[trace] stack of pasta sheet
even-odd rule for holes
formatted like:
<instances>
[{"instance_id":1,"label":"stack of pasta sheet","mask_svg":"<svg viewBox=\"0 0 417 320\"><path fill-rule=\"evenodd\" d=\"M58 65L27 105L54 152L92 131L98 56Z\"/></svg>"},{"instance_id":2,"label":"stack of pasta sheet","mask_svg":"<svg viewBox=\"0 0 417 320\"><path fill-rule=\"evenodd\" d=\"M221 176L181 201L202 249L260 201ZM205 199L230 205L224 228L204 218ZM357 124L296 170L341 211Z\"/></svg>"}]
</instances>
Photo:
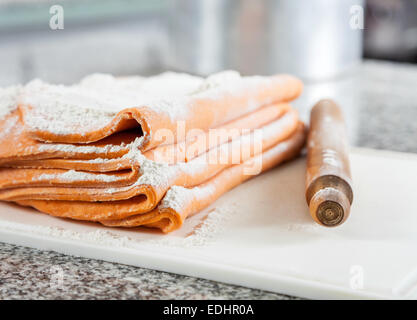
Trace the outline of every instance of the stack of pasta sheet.
<instances>
[{"instance_id":1,"label":"stack of pasta sheet","mask_svg":"<svg viewBox=\"0 0 417 320\"><path fill-rule=\"evenodd\" d=\"M102 74L93 74L72 86L54 85L35 80L23 86L5 88L0 90L0 200L15 202L54 216L99 222L107 226L135 227L142 226L158 228L165 233L179 228L187 217L203 209L228 190L248 179L299 154L305 139L305 128L288 102L297 97L302 89L302 82L289 75L243 77L233 71L226 71L204 78L177 73L167 73L147 78L135 76L119 78Z\"/></svg>"}]
</instances>

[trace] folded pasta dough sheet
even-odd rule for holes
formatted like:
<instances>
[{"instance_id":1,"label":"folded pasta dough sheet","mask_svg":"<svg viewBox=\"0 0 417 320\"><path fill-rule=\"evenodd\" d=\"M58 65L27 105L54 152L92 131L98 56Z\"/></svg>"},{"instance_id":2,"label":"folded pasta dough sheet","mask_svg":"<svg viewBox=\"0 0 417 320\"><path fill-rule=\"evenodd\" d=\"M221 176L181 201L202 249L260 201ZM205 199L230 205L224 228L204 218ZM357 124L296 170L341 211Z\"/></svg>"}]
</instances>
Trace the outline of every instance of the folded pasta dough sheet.
<instances>
[{"instance_id":1,"label":"folded pasta dough sheet","mask_svg":"<svg viewBox=\"0 0 417 320\"><path fill-rule=\"evenodd\" d=\"M0 199L34 207L41 211L52 215L82 220L97 221L109 226L133 226L142 225L159 228L166 232L179 228L186 217L200 210L223 193L244 180L240 169L246 163L265 156L267 160L258 173L270 167L270 163L277 164L296 156L304 143L305 130L298 120L298 115L287 102L300 95L302 84L298 79L287 75L267 77L242 77L234 72L224 72L204 79L183 74L168 73L148 78L137 77L117 78L107 75L93 75L72 86L49 85L37 79L22 87L7 88L0 91L1 118L0 123ZM165 205L176 189L188 193L206 184L211 184L234 171L236 178L221 187L209 197L200 199L176 209ZM224 133L214 140L209 138L211 129ZM161 132L170 133L169 139L161 139ZM210 161L219 155L228 161ZM277 154L270 150L282 150ZM255 136L255 130L262 135ZM266 155L275 154L271 159Z\"/></svg>"}]
</instances>

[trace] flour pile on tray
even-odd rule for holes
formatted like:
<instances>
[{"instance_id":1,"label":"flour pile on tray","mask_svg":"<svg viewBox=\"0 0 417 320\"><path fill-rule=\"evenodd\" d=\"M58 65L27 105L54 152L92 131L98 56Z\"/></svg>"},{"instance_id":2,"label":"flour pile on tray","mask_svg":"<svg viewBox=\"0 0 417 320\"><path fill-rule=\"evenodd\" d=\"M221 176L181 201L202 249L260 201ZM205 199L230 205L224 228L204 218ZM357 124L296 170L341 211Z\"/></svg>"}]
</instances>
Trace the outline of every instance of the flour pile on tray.
<instances>
[{"instance_id":1,"label":"flour pile on tray","mask_svg":"<svg viewBox=\"0 0 417 320\"><path fill-rule=\"evenodd\" d=\"M224 193L251 177L298 155L305 142L305 129L296 112L288 103L301 93L303 83L288 74L268 77L242 77L235 71L226 71L204 78L177 73L168 73L146 78L137 76L117 78L110 75L94 74L71 86L54 85L35 80L25 85L0 89L0 200L15 202L55 216L98 222L108 226L134 227L138 226L155 227L167 233L180 227L186 218L208 206Z\"/></svg>"}]
</instances>

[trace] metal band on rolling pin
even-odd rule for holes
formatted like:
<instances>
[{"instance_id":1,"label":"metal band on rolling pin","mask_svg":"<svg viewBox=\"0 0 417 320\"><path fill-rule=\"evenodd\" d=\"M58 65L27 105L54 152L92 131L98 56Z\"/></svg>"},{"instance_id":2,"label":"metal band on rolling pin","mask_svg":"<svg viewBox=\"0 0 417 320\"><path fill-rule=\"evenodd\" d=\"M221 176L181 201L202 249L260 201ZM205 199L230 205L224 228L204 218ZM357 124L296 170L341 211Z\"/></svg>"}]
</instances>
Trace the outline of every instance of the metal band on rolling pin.
<instances>
[{"instance_id":1,"label":"metal band on rolling pin","mask_svg":"<svg viewBox=\"0 0 417 320\"><path fill-rule=\"evenodd\" d=\"M340 225L348 218L353 198L353 193L351 185L351 180L346 129L341 110L333 100L321 100L312 108L310 116L310 127L307 142L307 163L306 186L306 199L310 210L310 214L317 223L328 227Z\"/></svg>"}]
</instances>

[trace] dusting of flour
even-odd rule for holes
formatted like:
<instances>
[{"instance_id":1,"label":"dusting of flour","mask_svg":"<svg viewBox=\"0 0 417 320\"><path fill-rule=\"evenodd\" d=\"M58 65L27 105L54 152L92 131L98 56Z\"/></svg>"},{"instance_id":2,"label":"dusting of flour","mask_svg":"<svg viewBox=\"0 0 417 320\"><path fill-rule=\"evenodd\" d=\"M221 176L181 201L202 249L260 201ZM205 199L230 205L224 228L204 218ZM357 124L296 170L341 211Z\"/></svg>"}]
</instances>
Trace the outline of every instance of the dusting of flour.
<instances>
[{"instance_id":1,"label":"dusting of flour","mask_svg":"<svg viewBox=\"0 0 417 320\"><path fill-rule=\"evenodd\" d=\"M89 232L79 232L59 227L44 226L38 225L28 225L20 223L1 221L0 224L0 229L16 232L23 232L27 234L50 237L63 240L70 240L83 242L105 246L120 247L126 247L130 240L128 237L123 237L106 230L97 230Z\"/></svg>"},{"instance_id":2,"label":"dusting of flour","mask_svg":"<svg viewBox=\"0 0 417 320\"><path fill-rule=\"evenodd\" d=\"M0 88L0 120L12 112L17 108L17 104L18 98L21 92L22 87L20 86L10 86L12 87Z\"/></svg>"},{"instance_id":3,"label":"dusting of flour","mask_svg":"<svg viewBox=\"0 0 417 320\"><path fill-rule=\"evenodd\" d=\"M42 174L32 180L37 181L48 181L52 180L57 179L64 181L72 182L77 181L92 181L96 180L104 182L112 182L120 180L125 177L119 177L115 175L99 174L94 174L72 170L69 170L64 173L58 174Z\"/></svg>"},{"instance_id":4,"label":"dusting of flour","mask_svg":"<svg viewBox=\"0 0 417 320\"><path fill-rule=\"evenodd\" d=\"M80 232L60 227L53 226L31 225L20 223L4 221L0 221L0 229L17 233L23 233L27 235L31 235L42 236L59 240L68 240L83 243L87 243L102 246L109 248L129 248L133 249L145 246L172 247L199 247L208 245L216 240L217 236L224 232L226 223L235 215L237 211L234 204L210 211L206 218L201 224L194 227L193 232L185 237L158 234L154 236L158 239L133 239L127 236L122 236L109 230L95 229L97 230L86 232Z\"/></svg>"},{"instance_id":5,"label":"dusting of flour","mask_svg":"<svg viewBox=\"0 0 417 320\"><path fill-rule=\"evenodd\" d=\"M154 240L149 240L145 243L152 245L170 247L197 247L210 245L212 243L227 229L228 223L238 212L236 204L230 204L215 208L209 211L202 223L194 227L192 231L185 237L176 237L168 235ZM185 224L182 228L186 228Z\"/></svg>"},{"instance_id":6,"label":"dusting of flour","mask_svg":"<svg viewBox=\"0 0 417 320\"><path fill-rule=\"evenodd\" d=\"M37 147L38 151L42 152L45 151L59 151L69 153L80 153L84 154L99 153L105 153L103 154L118 152L125 149L129 146L123 143L119 145L115 145L95 146L88 146L80 145L64 144L46 143Z\"/></svg>"},{"instance_id":7,"label":"dusting of flour","mask_svg":"<svg viewBox=\"0 0 417 320\"><path fill-rule=\"evenodd\" d=\"M31 106L30 112L25 119L25 123L33 130L47 131L57 135L78 133L82 134L102 128L109 124L119 111L131 107L143 107L151 109L160 114L164 114L175 121L184 119L192 106L189 101L201 98L216 99L228 94L235 94L256 88L270 80L264 77L255 76L251 77L241 77L237 71L225 71L210 76L206 79L181 73L168 72L148 78L136 76L117 78L107 74L95 74L85 77L80 83L70 86L48 84L38 79L32 81L25 86L19 99L22 104Z\"/></svg>"},{"instance_id":8,"label":"dusting of flour","mask_svg":"<svg viewBox=\"0 0 417 320\"><path fill-rule=\"evenodd\" d=\"M182 208L190 202L193 201L197 201L200 199L204 199L211 194L215 192L214 186L208 185L207 186L187 188L180 186L173 186L169 189L159 205L159 208L171 208L178 212L182 211Z\"/></svg>"}]
</instances>

